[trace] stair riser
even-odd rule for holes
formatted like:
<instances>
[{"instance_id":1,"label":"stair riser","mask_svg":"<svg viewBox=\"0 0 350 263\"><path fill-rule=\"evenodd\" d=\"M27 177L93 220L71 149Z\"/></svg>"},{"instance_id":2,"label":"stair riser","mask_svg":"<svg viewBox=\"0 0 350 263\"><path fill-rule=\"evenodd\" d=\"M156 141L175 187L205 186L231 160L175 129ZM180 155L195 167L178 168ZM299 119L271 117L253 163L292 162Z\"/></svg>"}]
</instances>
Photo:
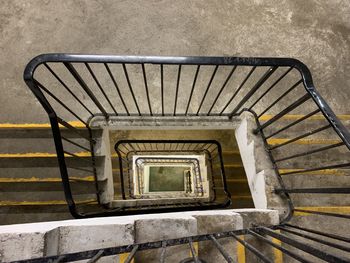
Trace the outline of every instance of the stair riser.
<instances>
[{"instance_id":1,"label":"stair riser","mask_svg":"<svg viewBox=\"0 0 350 263\"><path fill-rule=\"evenodd\" d=\"M61 182L35 182L29 183L27 182L23 183L0 183L0 191L5 193L6 192L17 192L18 194L22 194L26 192L38 192L38 194L44 195L48 192L59 192L63 191L63 187ZM73 194L81 194L94 193L96 192L95 183L93 182L72 182L70 183Z\"/></svg>"}]
</instances>

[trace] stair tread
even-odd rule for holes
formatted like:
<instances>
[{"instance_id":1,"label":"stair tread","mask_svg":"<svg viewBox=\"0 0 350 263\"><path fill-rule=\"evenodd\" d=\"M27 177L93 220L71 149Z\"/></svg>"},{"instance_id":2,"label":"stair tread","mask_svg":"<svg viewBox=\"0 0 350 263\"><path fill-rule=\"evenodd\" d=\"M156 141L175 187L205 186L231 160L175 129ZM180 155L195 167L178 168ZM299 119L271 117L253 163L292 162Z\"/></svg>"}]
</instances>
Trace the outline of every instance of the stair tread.
<instances>
[{"instance_id":1,"label":"stair tread","mask_svg":"<svg viewBox=\"0 0 350 263\"><path fill-rule=\"evenodd\" d=\"M67 205L66 201L62 199L63 200L35 200L27 201L19 200L21 201L11 200L1 200L0 203L0 207L7 206L50 206L52 205L56 206ZM89 198L89 199L78 200L74 203L79 204L97 204L96 199Z\"/></svg>"}]
</instances>

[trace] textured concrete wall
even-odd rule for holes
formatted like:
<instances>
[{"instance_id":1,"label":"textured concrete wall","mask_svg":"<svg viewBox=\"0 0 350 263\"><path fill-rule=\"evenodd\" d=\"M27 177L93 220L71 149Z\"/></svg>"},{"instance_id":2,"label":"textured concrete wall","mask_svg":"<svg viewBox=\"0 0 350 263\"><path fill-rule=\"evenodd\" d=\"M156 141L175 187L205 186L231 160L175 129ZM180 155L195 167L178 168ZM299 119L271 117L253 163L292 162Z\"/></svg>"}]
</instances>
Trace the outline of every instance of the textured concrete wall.
<instances>
[{"instance_id":1,"label":"textured concrete wall","mask_svg":"<svg viewBox=\"0 0 350 263\"><path fill-rule=\"evenodd\" d=\"M313 71L316 85L334 108L337 113L349 113L349 108L345 107L350 96L346 89L350 83L350 2L345 0L322 1L310 0L305 1L301 0L263 1L259 0L235 1L228 0L212 1L173 1L169 0L159 1L90 1L86 0L56 1L51 0L39 1L12 0L2 2L0 9L0 88L1 122L47 121L45 114L23 82L22 75L25 64L36 54L50 52L64 52L139 55L220 55L241 56L283 56L293 57L303 60Z\"/></svg>"}]
</instances>

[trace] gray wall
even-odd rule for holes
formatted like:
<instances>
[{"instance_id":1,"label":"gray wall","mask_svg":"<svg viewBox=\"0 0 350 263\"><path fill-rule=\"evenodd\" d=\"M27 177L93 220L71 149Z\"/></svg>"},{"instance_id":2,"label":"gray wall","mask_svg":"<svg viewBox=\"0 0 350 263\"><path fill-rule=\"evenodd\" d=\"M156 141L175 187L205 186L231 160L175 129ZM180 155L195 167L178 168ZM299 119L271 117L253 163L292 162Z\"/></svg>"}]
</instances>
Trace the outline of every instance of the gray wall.
<instances>
[{"instance_id":1,"label":"gray wall","mask_svg":"<svg viewBox=\"0 0 350 263\"><path fill-rule=\"evenodd\" d=\"M208 55L253 56L283 56L298 58L305 62L312 70L316 86L338 114L350 113L347 103L350 96L348 89L350 82L350 2L346 0L319 1L313 0L300 0L264 1L260 0L180 1L167 0L161 1L90 1L86 0L54 1L1 0L0 11L0 112L0 122L47 122L47 117L22 80L23 69L28 61L37 54L51 52L64 52L133 55Z\"/></svg>"}]
</instances>

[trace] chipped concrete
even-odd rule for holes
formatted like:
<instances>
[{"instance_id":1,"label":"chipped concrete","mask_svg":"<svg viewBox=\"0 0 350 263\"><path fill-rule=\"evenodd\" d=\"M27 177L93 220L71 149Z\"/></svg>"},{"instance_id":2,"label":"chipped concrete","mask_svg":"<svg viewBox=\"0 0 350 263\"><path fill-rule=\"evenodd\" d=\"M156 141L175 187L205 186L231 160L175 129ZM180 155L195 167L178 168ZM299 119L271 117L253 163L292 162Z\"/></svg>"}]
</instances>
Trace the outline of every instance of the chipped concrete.
<instances>
[{"instance_id":1,"label":"chipped concrete","mask_svg":"<svg viewBox=\"0 0 350 263\"><path fill-rule=\"evenodd\" d=\"M44 232L21 233L17 231L19 233L0 233L0 261L5 262L12 261L18 259L28 259L33 258L40 257L44 256Z\"/></svg>"},{"instance_id":2,"label":"chipped concrete","mask_svg":"<svg viewBox=\"0 0 350 263\"><path fill-rule=\"evenodd\" d=\"M184 237L194 235L197 233L197 223L195 218L189 215L182 215L181 213L171 216L163 216L158 218L135 220L135 242L140 243L164 240L165 239L171 239ZM189 255L188 244L167 248L166 253L167 262L177 262L188 257ZM135 260L138 262L159 262L161 254L161 248L156 250L142 251L136 255Z\"/></svg>"},{"instance_id":3,"label":"chipped concrete","mask_svg":"<svg viewBox=\"0 0 350 263\"><path fill-rule=\"evenodd\" d=\"M231 210L197 211L178 213L172 213L141 215L120 217L113 217L73 220L15 225L0 226L1 253L0 261L20 260L29 258L75 252L108 247L163 240L201 234L208 234L223 231L237 230L253 226L254 224L265 225L278 224L278 212L270 210L240 209ZM179 259L189 258L189 248L187 244L179 246L167 248L167 262L179 262ZM140 262L159 262L160 250L138 252L136 259ZM212 245L207 242L199 245L199 256L208 257L215 257L219 255ZM227 248L232 257L236 259L236 242L231 239L220 239L220 243ZM112 258L106 258L106 262L111 262ZM253 238L251 242L257 242Z\"/></svg>"},{"instance_id":4,"label":"chipped concrete","mask_svg":"<svg viewBox=\"0 0 350 263\"><path fill-rule=\"evenodd\" d=\"M102 159L101 164L96 166L96 175L98 183L99 189L99 196L101 204L109 204L114 198L113 176L112 171L112 159L111 155L110 146L109 130L106 126L102 131L101 137L99 137L97 142L94 148L95 152L95 156L103 156L103 161Z\"/></svg>"},{"instance_id":5,"label":"chipped concrete","mask_svg":"<svg viewBox=\"0 0 350 263\"><path fill-rule=\"evenodd\" d=\"M288 204L286 198L274 193L274 189L282 187L277 176L278 176L273 168L273 165L264 146L263 140L260 135L253 134L253 131L256 127L254 117L249 113L242 113L242 123L236 131L235 133L239 149L246 173L255 208L266 209L275 209L279 211L281 219L285 217L288 212Z\"/></svg>"},{"instance_id":6,"label":"chipped concrete","mask_svg":"<svg viewBox=\"0 0 350 263\"><path fill-rule=\"evenodd\" d=\"M57 229L57 231L51 231L46 234L47 245L46 248L46 255L53 255L77 252L86 250L90 250L109 247L127 245L134 242L134 225L132 221L127 224L119 224L112 221L108 224L100 225L78 226L80 225L72 226L62 226ZM55 238L57 241L53 242Z\"/></svg>"},{"instance_id":7,"label":"chipped concrete","mask_svg":"<svg viewBox=\"0 0 350 263\"><path fill-rule=\"evenodd\" d=\"M233 230L241 229L243 226L242 218L239 213L236 213L231 210L223 211L205 211L191 212L191 214L197 221L197 226L198 234L207 234L230 231ZM198 242L198 253L202 259L215 259L215 262L219 263L222 262L227 262L222 256L215 246L211 241ZM235 262L237 262L237 242L231 238L226 238L218 240L218 241L224 248Z\"/></svg>"}]
</instances>

